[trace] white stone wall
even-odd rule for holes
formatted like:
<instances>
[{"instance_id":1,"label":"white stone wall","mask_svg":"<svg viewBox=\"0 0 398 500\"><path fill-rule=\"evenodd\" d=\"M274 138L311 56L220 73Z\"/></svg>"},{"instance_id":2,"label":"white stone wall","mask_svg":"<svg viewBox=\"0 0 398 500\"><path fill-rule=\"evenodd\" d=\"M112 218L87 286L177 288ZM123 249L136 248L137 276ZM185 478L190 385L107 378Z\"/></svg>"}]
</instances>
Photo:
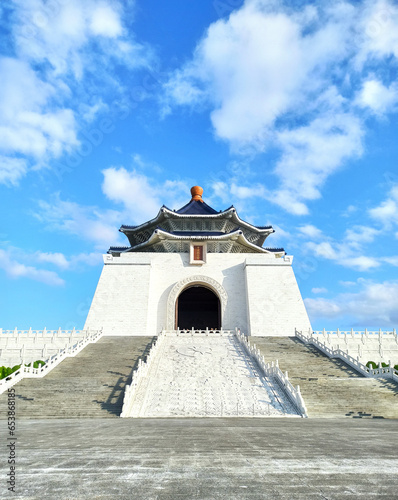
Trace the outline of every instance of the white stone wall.
<instances>
[{"instance_id":1,"label":"white stone wall","mask_svg":"<svg viewBox=\"0 0 398 500\"><path fill-rule=\"evenodd\" d=\"M181 281L193 279L200 284L200 277L210 280L205 284L211 287L219 295L224 311L222 317L222 328L227 329L238 328L253 335L294 335L294 328L310 327L303 303L289 262L265 254L259 255L237 254L207 254L206 263L199 266L189 264L189 253L138 253L132 252L116 257L104 255L104 266L84 328L96 329L103 328L104 335L157 335L163 328L170 327L172 320L170 314L174 315L174 307L168 310L168 303L171 291ZM270 308L268 302L274 302L275 292L280 302L275 317L264 324L256 312L259 308L258 304ZM256 267L251 264L247 265L246 261L267 263ZM284 322L280 315L288 316L288 323ZM294 314L300 315L296 322ZM279 265L269 265L278 261ZM264 286L264 278L268 285Z\"/></svg>"},{"instance_id":2,"label":"white stone wall","mask_svg":"<svg viewBox=\"0 0 398 500\"><path fill-rule=\"evenodd\" d=\"M301 331L308 332L311 326L297 283L292 267L293 256L287 256L276 260L273 256L253 254L247 257L245 267L249 328L250 336L295 336L295 328Z\"/></svg>"},{"instance_id":3,"label":"white stone wall","mask_svg":"<svg viewBox=\"0 0 398 500\"><path fill-rule=\"evenodd\" d=\"M147 254L136 254L139 258L115 258L109 255L104 255L104 265L85 324L88 328L98 329L103 328L104 335L129 335L144 336L148 335L147 320L150 283L151 261ZM155 335L157 331L151 331L150 335Z\"/></svg>"}]
</instances>

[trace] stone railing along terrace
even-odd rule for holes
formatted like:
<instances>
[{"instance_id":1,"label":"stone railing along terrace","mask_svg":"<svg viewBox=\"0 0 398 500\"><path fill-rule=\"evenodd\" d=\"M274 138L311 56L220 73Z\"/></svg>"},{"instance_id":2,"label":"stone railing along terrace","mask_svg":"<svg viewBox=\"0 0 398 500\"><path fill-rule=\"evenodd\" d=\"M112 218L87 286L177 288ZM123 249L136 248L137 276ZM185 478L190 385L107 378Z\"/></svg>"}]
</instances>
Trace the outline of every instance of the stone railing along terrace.
<instances>
[{"instance_id":1,"label":"stone railing along terrace","mask_svg":"<svg viewBox=\"0 0 398 500\"><path fill-rule=\"evenodd\" d=\"M6 330L0 329L0 362L2 366L14 366L22 362L29 363L32 361L45 360L51 356L58 353L60 349L66 349L91 334L86 330L63 330L60 328L57 330L48 330L45 328L42 330L19 330L16 328L13 330Z\"/></svg>"},{"instance_id":2,"label":"stone railing along terrace","mask_svg":"<svg viewBox=\"0 0 398 500\"><path fill-rule=\"evenodd\" d=\"M284 373L280 370L278 360L270 363L266 363L264 358L259 349L257 349L255 344L252 346L245 335L243 335L240 331L236 331L236 336L239 341L244 347L247 353L254 358L265 375L275 377L278 382L292 402L304 417L307 417L307 410L303 399L301 395L299 384L295 387L290 383L287 371Z\"/></svg>"},{"instance_id":3,"label":"stone railing along terrace","mask_svg":"<svg viewBox=\"0 0 398 500\"><path fill-rule=\"evenodd\" d=\"M33 360L29 361L22 359L21 366L20 368L9 376L0 380L0 394L2 393L24 378L39 378L43 377L59 364L64 358L76 356L84 347L90 343L94 343L102 337L102 331L83 331L78 332L79 338L73 344L72 340L66 347L57 350L57 352L49 357L39 357L46 363L38 368L33 368ZM69 333L69 338L72 339L74 330L70 332L62 332L66 334ZM24 366L30 362L31 366Z\"/></svg>"},{"instance_id":4,"label":"stone railing along terrace","mask_svg":"<svg viewBox=\"0 0 398 500\"><path fill-rule=\"evenodd\" d=\"M366 364L369 360L378 363L381 361L385 363L392 362L393 365L398 364L398 337L395 329L390 331L384 331L380 330L374 331L367 330L361 331L343 331L338 329L335 331L329 331L325 330L310 332L310 337L318 339L322 343L324 343L334 350L341 349L346 351L355 358L359 357L360 363Z\"/></svg>"},{"instance_id":5,"label":"stone railing along terrace","mask_svg":"<svg viewBox=\"0 0 398 500\"><path fill-rule=\"evenodd\" d=\"M312 332L314 334L306 335L296 330L296 337L306 344L311 344L315 346L330 358L339 358L365 376L375 378L388 378L398 383L398 373L394 368L394 362L388 361L388 367L383 367L380 360L379 367L374 369L367 366L360 359L359 354L355 357L349 353L348 340L345 344L346 350L341 349L338 344L334 347L326 340L333 338L332 335L336 335L336 338L341 340L347 339L348 335L357 335L361 342L367 343L369 338L373 339L380 343L386 338L395 342L396 336L395 332L367 332L328 332L324 331L320 332ZM369 335L375 335L370 338Z\"/></svg>"}]
</instances>

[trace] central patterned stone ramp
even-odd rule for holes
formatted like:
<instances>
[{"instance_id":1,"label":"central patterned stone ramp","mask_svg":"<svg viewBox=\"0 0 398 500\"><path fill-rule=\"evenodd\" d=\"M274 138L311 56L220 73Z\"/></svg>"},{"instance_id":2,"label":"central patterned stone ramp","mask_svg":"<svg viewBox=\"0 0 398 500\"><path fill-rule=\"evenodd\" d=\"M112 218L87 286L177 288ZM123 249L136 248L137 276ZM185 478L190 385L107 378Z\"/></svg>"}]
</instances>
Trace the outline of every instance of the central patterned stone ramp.
<instances>
[{"instance_id":1,"label":"central patterned stone ramp","mask_svg":"<svg viewBox=\"0 0 398 500\"><path fill-rule=\"evenodd\" d=\"M233 334L225 334L221 336L216 334L188 334L168 335L164 339L151 364L147 375L141 381L136 390L130 412L124 416L135 417L198 417L243 416L266 417L299 416L298 412L273 378L264 376L255 362L244 350Z\"/></svg>"}]
</instances>

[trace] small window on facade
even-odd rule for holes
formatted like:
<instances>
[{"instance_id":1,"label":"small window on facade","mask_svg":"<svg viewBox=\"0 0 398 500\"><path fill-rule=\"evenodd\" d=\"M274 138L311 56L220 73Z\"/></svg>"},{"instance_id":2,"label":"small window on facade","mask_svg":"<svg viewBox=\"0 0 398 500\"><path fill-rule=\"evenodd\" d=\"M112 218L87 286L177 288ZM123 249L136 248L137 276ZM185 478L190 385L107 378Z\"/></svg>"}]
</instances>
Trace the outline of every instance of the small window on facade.
<instances>
[{"instance_id":1,"label":"small window on facade","mask_svg":"<svg viewBox=\"0 0 398 500\"><path fill-rule=\"evenodd\" d=\"M194 260L197 261L203 261L203 246L199 245L195 246L194 247Z\"/></svg>"}]
</instances>

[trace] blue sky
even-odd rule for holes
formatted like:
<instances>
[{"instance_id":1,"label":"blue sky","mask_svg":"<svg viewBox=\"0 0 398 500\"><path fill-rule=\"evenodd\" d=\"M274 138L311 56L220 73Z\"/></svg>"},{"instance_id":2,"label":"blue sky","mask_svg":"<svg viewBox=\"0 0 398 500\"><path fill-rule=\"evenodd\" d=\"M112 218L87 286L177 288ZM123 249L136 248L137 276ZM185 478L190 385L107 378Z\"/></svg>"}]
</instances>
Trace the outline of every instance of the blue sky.
<instances>
[{"instance_id":1,"label":"blue sky","mask_svg":"<svg viewBox=\"0 0 398 500\"><path fill-rule=\"evenodd\" d=\"M218 211L234 204L242 218L259 225L272 224L277 231L267 239L267 246L282 246L295 257L294 268L314 328L396 328L398 321L398 163L397 119L398 101L398 3L390 1L336 2L253 0L143 1L16 0L0 4L0 195L2 210L0 233L0 325L4 328L82 328L102 267L102 256L111 245L126 244L118 229L121 224L139 224L155 216L161 204L177 209L189 200L189 188L196 183L204 187L204 199Z\"/></svg>"}]
</instances>

